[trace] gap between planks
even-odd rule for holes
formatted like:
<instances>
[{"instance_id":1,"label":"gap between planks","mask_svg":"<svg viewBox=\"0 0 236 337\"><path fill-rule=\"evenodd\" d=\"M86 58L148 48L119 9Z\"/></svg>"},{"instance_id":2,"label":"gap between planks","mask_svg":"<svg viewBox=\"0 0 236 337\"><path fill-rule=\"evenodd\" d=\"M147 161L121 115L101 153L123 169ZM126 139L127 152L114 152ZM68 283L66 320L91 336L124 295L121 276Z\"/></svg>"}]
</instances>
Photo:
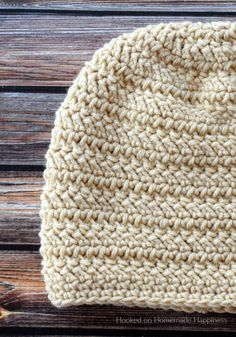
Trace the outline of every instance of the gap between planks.
<instances>
[{"instance_id":1,"label":"gap between planks","mask_svg":"<svg viewBox=\"0 0 236 337\"><path fill-rule=\"evenodd\" d=\"M14 1L8 2L0 0L0 10L7 10L13 13L19 11L39 11L46 12L53 11L63 11L64 13L70 11L84 13L101 13L106 14L107 12L111 12L115 14L124 12L127 16L129 13L142 12L146 13L151 12L172 12L176 14L184 12L221 12L225 13L234 11L236 7L234 1L205 1L201 0L195 1L182 1L170 0L148 1L137 0L135 1L114 1L110 0L106 1L100 1L96 0L94 1L78 0L68 2L64 0L45 0L23 1Z\"/></svg>"},{"instance_id":2,"label":"gap between planks","mask_svg":"<svg viewBox=\"0 0 236 337\"><path fill-rule=\"evenodd\" d=\"M149 330L157 329L164 330L183 330L190 331L194 330L199 331L234 331L236 326L236 315L224 313L207 313L205 314L178 312L170 310L165 310L145 308L104 305L85 305L59 309L52 306L47 298L44 282L41 273L41 258L38 252L31 252L17 251L13 252L5 251L1 251L0 278L0 301L1 305L0 314L0 327L22 326L35 327L51 327L55 326L63 328L65 327L76 328L96 328L121 330L134 328L138 330L144 329ZM140 322L125 322L131 318L140 320Z\"/></svg>"}]
</instances>

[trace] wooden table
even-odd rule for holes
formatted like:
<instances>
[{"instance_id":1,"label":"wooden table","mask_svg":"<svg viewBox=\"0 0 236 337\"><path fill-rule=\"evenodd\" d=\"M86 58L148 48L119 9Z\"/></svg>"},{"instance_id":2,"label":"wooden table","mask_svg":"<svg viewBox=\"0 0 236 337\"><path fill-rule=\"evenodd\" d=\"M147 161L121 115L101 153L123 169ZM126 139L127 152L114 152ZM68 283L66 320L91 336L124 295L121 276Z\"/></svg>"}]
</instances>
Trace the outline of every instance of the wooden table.
<instances>
[{"instance_id":1,"label":"wooden table","mask_svg":"<svg viewBox=\"0 0 236 337\"><path fill-rule=\"evenodd\" d=\"M49 303L40 272L39 239L38 233L40 227L39 212L39 198L43 183L42 174L45 163L44 155L48 146L56 109L65 96L68 87L83 65L85 61L90 59L94 51L112 38L141 26L163 22L188 20L199 21L235 20L236 6L235 1L148 1L116 2L111 0L103 1L30 0L26 1L0 1L0 211L0 330L7 335L20 335L51 334L58 331L67 336L73 333L91 333L98 334L113 331L112 335L135 330L167 330L190 331L196 330L219 331L236 331L236 316L231 314L190 314L172 311L94 305L58 310Z\"/></svg>"}]
</instances>

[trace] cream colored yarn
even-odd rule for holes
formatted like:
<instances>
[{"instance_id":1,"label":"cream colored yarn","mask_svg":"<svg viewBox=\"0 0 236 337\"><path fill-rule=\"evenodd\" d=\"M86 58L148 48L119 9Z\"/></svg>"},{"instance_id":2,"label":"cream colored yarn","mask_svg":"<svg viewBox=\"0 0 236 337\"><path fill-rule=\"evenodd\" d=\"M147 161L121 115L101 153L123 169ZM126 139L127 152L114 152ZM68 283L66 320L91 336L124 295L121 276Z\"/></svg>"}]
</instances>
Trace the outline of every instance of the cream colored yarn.
<instances>
[{"instance_id":1,"label":"cream colored yarn","mask_svg":"<svg viewBox=\"0 0 236 337\"><path fill-rule=\"evenodd\" d=\"M236 22L198 23L183 22L149 26L121 36L111 41L95 53L91 61L87 62L69 90L67 96L57 112L49 149L46 156L45 184L41 199L41 236L42 271L51 302L57 307L96 303L159 308L189 311L236 312L236 156Z\"/></svg>"}]
</instances>

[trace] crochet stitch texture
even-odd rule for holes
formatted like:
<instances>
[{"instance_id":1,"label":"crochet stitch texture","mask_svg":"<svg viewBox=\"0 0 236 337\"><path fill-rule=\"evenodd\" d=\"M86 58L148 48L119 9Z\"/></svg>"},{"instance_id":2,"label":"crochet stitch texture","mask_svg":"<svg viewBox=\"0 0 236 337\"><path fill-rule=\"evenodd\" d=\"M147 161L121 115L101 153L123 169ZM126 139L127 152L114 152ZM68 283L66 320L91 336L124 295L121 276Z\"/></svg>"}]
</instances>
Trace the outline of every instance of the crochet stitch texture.
<instances>
[{"instance_id":1,"label":"crochet stitch texture","mask_svg":"<svg viewBox=\"0 0 236 337\"><path fill-rule=\"evenodd\" d=\"M95 303L194 311L236 312L236 133L236 23L225 22L207 23L181 22L145 27L112 40L94 54L90 62L86 62L57 111L49 149L46 155L45 185L41 197L41 239L42 271L50 301L57 307Z\"/></svg>"}]
</instances>

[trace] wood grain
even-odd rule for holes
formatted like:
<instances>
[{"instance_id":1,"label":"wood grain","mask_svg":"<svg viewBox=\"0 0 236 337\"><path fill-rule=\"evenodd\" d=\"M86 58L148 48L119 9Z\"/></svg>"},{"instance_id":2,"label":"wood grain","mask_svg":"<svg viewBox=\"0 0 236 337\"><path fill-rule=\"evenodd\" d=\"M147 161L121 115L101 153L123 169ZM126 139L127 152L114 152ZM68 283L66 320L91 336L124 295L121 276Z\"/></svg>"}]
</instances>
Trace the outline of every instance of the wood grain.
<instances>
[{"instance_id":1,"label":"wood grain","mask_svg":"<svg viewBox=\"0 0 236 337\"><path fill-rule=\"evenodd\" d=\"M1 92L0 95L0 151L1 165L14 164L27 164L42 165L45 161L44 157L49 143L50 135L55 116L55 113L66 94L29 93L18 93L14 92L6 93Z\"/></svg>"},{"instance_id":2,"label":"wood grain","mask_svg":"<svg viewBox=\"0 0 236 337\"><path fill-rule=\"evenodd\" d=\"M0 327L23 326L31 327L35 326L40 327L51 327L55 326L58 328L68 327L73 328L118 329L142 329L151 330L155 329L176 330L200 330L235 331L236 327L236 315L223 313L219 314L210 313L206 314L186 313L143 308L135 308L119 307L108 305L86 305L62 309L55 308L49 303L40 271L41 267L41 259L38 252L13 251L1 251L0 278L0 301L1 305L0 316ZM132 319L136 319L135 323Z\"/></svg>"},{"instance_id":3,"label":"wood grain","mask_svg":"<svg viewBox=\"0 0 236 337\"><path fill-rule=\"evenodd\" d=\"M41 258L38 252L40 242L39 238L40 220L38 213L40 206L40 196L44 182L42 174L46 151L48 147L56 111L65 96L67 89L86 61L90 59L95 51L112 38L146 25L174 21L235 21L236 5L235 1L206 1L202 0L190 1L162 0L157 1L141 0L132 1L98 0L22 0L6 1L0 0L0 89L6 92L0 92L0 168L7 171L0 171L0 328L9 330L7 335L30 335L29 329L41 328L40 336L44 333L68 336L71 329L80 329L87 333L92 329L101 333L110 330L115 334L135 330L170 330L181 331L236 331L236 315L224 314L188 314L179 312L147 309L95 305L58 309L52 306L48 300L41 274ZM24 171L14 171L9 165L15 165ZM17 92L20 86L26 92ZM59 333L54 332L55 327Z\"/></svg>"},{"instance_id":4,"label":"wood grain","mask_svg":"<svg viewBox=\"0 0 236 337\"><path fill-rule=\"evenodd\" d=\"M206 1L202 0L192 1L179 1L173 0L145 1L141 0L131 1L115 1L109 0L105 1L95 0L90 1L82 0L75 0L69 2L65 0L47 0L15 1L6 1L0 0L0 9L21 10L42 10L46 11L50 10L77 11L91 11L100 12L104 11L125 12L135 12L139 11L152 12L161 12L165 11L177 13L180 12L218 12L231 13L236 7L235 3L232 1Z\"/></svg>"},{"instance_id":5,"label":"wood grain","mask_svg":"<svg viewBox=\"0 0 236 337\"><path fill-rule=\"evenodd\" d=\"M31 14L9 15L1 15L0 26L0 86L69 86L74 78L78 73L86 60L90 59L95 50L103 46L105 42L126 32L130 32L139 27L157 24L161 22L180 21L203 21L205 22L223 20L228 21L235 21L234 15L217 15L209 17L203 16L166 16L160 15L152 16L115 16L111 15L105 16L84 16L73 14L65 15L67 14Z\"/></svg>"},{"instance_id":6,"label":"wood grain","mask_svg":"<svg viewBox=\"0 0 236 337\"><path fill-rule=\"evenodd\" d=\"M38 214L40 203L40 194L42 190L43 183L42 172L26 171L19 171L15 172L9 171L5 172L0 170L0 210L1 208L0 217L0 246L12 244L23 245L39 245L39 238L38 234L40 226L40 219Z\"/></svg>"}]
</instances>

